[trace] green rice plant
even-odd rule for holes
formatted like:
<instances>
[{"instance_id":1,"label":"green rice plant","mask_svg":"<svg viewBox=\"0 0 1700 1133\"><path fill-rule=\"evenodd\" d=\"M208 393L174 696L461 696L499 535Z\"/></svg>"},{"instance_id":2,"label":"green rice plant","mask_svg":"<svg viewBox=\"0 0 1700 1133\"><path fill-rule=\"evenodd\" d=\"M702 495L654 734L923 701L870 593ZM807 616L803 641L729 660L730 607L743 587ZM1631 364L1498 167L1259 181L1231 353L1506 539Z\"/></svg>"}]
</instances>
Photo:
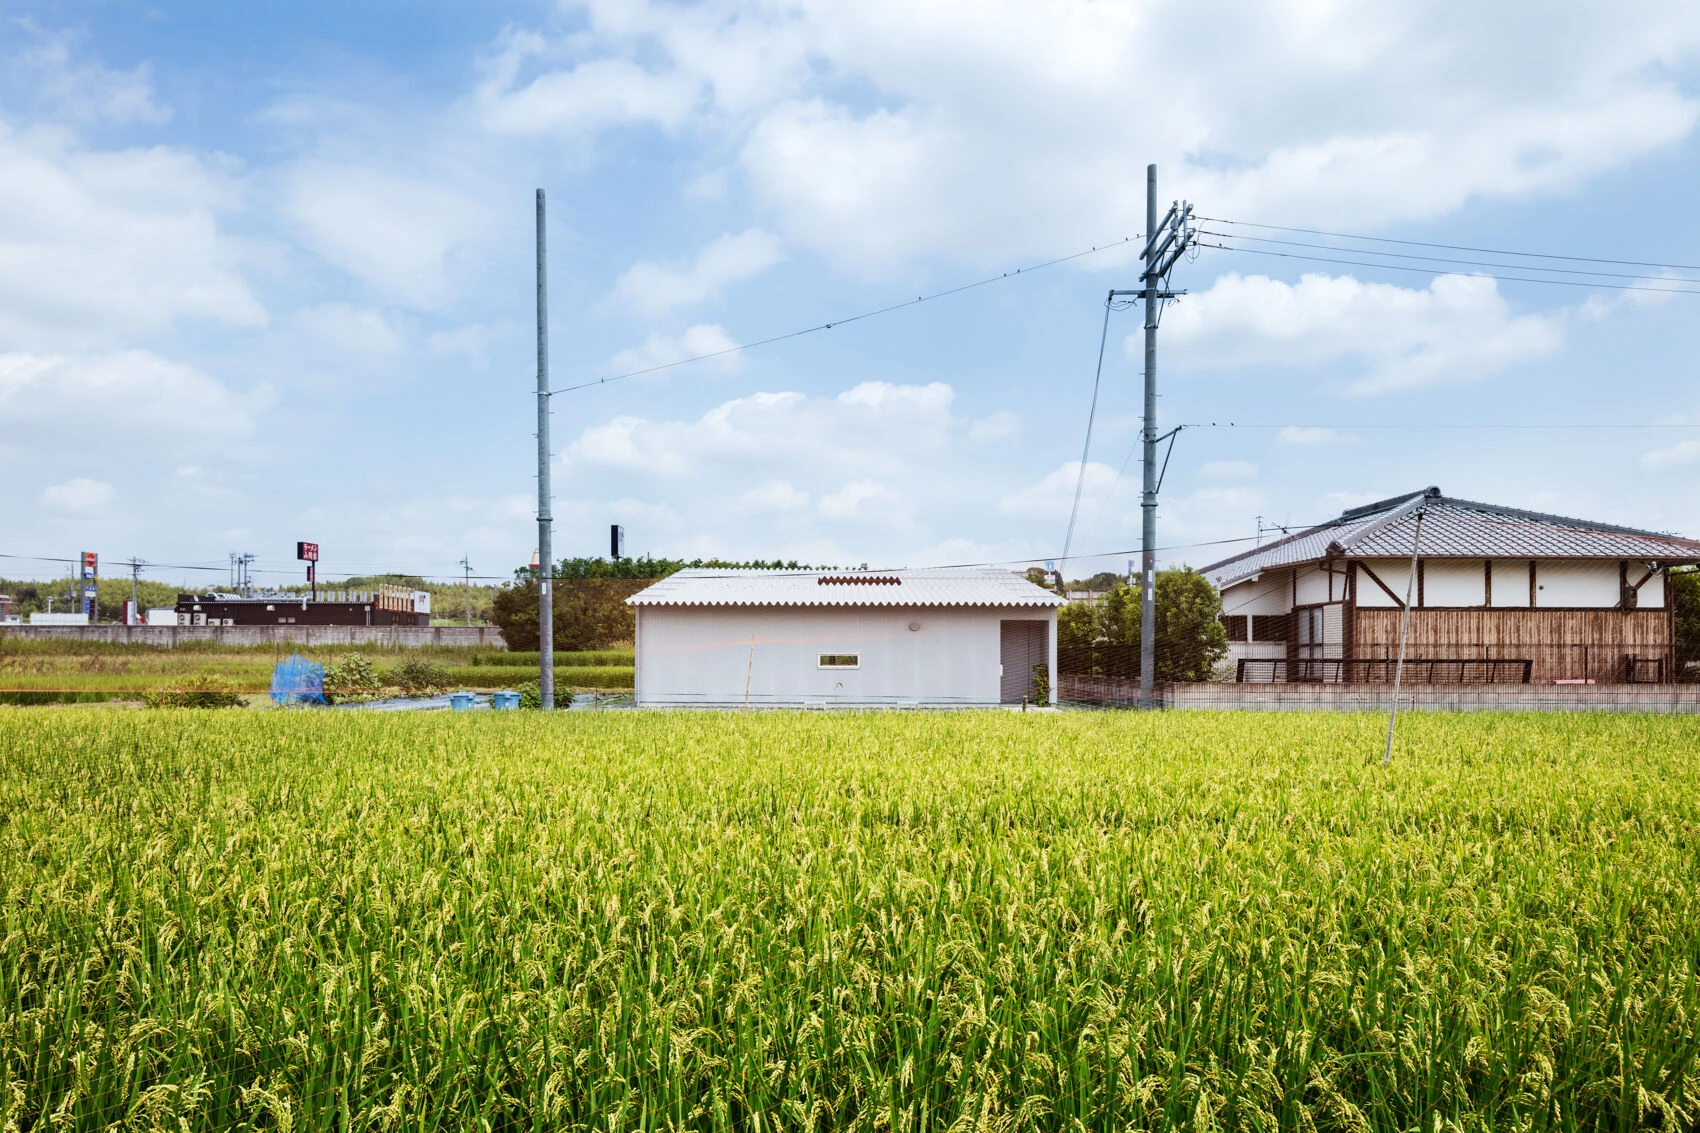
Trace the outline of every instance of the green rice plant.
<instances>
[{"instance_id":1,"label":"green rice plant","mask_svg":"<svg viewBox=\"0 0 1700 1133\"><path fill-rule=\"evenodd\" d=\"M1700 721L1662 716L1409 715L1392 768L1379 766L1381 718L1348 715L951 713L130 713L94 708L71 713L0 708L0 1121L10 1128L332 1129L799 1129L1692 1130L1700 1120Z\"/></svg>"}]
</instances>

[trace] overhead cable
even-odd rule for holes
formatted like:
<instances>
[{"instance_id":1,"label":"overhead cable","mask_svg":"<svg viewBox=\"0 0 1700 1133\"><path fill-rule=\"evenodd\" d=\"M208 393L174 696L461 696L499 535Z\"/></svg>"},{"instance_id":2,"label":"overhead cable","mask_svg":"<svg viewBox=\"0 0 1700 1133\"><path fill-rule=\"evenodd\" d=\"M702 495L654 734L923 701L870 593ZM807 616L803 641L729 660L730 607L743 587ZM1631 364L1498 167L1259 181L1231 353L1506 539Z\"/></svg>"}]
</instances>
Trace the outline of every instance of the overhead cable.
<instances>
[{"instance_id":1,"label":"overhead cable","mask_svg":"<svg viewBox=\"0 0 1700 1133\"><path fill-rule=\"evenodd\" d=\"M1198 217L1200 221L1334 238L1469 252L1577 262L1646 267L1680 271L1685 270L1700 271L1700 265L1677 264L1513 250L1410 240L1269 224L1224 218Z\"/></svg>"},{"instance_id":2,"label":"overhead cable","mask_svg":"<svg viewBox=\"0 0 1700 1133\"><path fill-rule=\"evenodd\" d=\"M1597 289L1674 294L1700 294L1700 288L1672 288L1637 285L1505 275L1490 272L1441 270L1416 266L1321 256L1221 244L1202 244L1198 246L1254 255L1418 273L1431 276L1442 275L1488 278L1503 282L1520 282Z\"/></svg>"},{"instance_id":3,"label":"overhead cable","mask_svg":"<svg viewBox=\"0 0 1700 1133\"><path fill-rule=\"evenodd\" d=\"M549 396L594 387L736 353L794 338L825 331L1024 275L1126 245L1140 238L1140 233L1103 245L1095 245L1086 250L1058 257L946 289L801 329L684 358L554 389Z\"/></svg>"}]
</instances>

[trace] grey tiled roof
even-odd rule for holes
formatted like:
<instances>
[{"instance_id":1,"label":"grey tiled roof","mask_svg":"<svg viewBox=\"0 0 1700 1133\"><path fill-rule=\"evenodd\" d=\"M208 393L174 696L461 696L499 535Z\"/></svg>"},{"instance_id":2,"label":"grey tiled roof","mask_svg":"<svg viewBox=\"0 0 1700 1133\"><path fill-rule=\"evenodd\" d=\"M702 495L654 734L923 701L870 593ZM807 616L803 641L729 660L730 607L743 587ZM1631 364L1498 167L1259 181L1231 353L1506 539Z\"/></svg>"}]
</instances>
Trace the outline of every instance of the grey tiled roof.
<instances>
[{"instance_id":1,"label":"grey tiled roof","mask_svg":"<svg viewBox=\"0 0 1700 1133\"><path fill-rule=\"evenodd\" d=\"M1202 572L1220 588L1269 569L1314 561L1332 556L1353 558L1410 556L1415 535L1417 511L1423 511L1421 554L1422 558L1497 558L1632 559L1668 562L1700 562L1700 542L1667 534L1446 497L1433 488L1346 511L1336 519L1203 568Z\"/></svg>"},{"instance_id":2,"label":"grey tiled roof","mask_svg":"<svg viewBox=\"0 0 1700 1133\"><path fill-rule=\"evenodd\" d=\"M1066 604L1061 596L1027 581L1024 577L1003 568L979 567L881 571L805 571L742 569L684 569L626 599L634 606L810 606L909 607L972 606L1052 608Z\"/></svg>"}]
</instances>

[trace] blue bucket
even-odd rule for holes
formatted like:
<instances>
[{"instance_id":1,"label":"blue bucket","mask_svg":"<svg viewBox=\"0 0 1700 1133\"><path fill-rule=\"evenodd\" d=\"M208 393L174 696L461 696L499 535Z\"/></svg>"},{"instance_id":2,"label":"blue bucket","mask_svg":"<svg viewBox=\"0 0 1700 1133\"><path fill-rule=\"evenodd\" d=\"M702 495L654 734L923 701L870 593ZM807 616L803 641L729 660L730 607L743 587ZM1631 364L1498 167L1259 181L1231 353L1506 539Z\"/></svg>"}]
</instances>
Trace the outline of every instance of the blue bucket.
<instances>
[{"instance_id":1,"label":"blue bucket","mask_svg":"<svg viewBox=\"0 0 1700 1133\"><path fill-rule=\"evenodd\" d=\"M475 698L472 693L462 691L453 693L449 696L451 709L455 711L467 711L473 708Z\"/></svg>"},{"instance_id":2,"label":"blue bucket","mask_svg":"<svg viewBox=\"0 0 1700 1133\"><path fill-rule=\"evenodd\" d=\"M502 690L492 694L492 709L497 710L518 710L520 699L520 693L509 690Z\"/></svg>"}]
</instances>

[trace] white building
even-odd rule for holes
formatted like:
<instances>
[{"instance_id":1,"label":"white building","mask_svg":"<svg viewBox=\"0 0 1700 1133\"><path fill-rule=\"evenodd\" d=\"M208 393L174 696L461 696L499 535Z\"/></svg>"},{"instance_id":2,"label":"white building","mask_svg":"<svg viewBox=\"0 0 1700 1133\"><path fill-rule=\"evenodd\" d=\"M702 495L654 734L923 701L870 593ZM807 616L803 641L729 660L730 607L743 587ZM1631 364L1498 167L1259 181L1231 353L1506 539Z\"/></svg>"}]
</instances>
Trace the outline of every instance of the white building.
<instances>
[{"instance_id":1,"label":"white building","mask_svg":"<svg viewBox=\"0 0 1700 1133\"><path fill-rule=\"evenodd\" d=\"M640 705L828 705L967 706L1018 703L1042 690L1051 704L1056 698L1056 610L1065 600L1009 571L992 567L877 572L685 569L627 599L636 611L636 699Z\"/></svg>"}]
</instances>

